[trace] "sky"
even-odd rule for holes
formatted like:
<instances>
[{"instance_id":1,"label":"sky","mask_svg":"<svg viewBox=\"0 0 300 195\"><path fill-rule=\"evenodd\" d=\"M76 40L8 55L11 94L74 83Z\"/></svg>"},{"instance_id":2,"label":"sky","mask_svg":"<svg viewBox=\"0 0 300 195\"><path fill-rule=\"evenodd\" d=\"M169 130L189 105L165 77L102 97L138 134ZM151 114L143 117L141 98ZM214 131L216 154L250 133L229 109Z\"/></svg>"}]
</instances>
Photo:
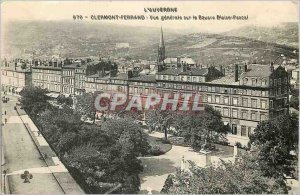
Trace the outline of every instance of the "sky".
<instances>
[{"instance_id":1,"label":"sky","mask_svg":"<svg viewBox=\"0 0 300 195\"><path fill-rule=\"evenodd\" d=\"M159 16L163 15L184 16L184 15L195 16L201 15L205 16L228 15L248 15L248 20L240 21L219 21L215 20L207 21L200 20L176 21L152 21L149 19L145 21L111 21L108 23L112 23L136 26L145 26L158 27L162 26L165 28L193 32L223 32L249 25L266 26L275 26L283 22L298 22L298 0L291 1L204 1L145 1L113 1L86 1L82 2L76 1L66 1L62 2L56 1L31 1L27 2L23 1L7 1L1 4L1 21L2 25L10 21L21 20L36 20L40 21L49 20L63 20L73 22L79 22L72 19L74 15L81 15L90 17L90 15L117 14L131 14L148 16L153 15ZM150 14L144 12L144 8L156 8L159 7L177 7L178 13L158 13ZM83 22L100 23L100 21L92 21L89 19L84 19Z\"/></svg>"}]
</instances>

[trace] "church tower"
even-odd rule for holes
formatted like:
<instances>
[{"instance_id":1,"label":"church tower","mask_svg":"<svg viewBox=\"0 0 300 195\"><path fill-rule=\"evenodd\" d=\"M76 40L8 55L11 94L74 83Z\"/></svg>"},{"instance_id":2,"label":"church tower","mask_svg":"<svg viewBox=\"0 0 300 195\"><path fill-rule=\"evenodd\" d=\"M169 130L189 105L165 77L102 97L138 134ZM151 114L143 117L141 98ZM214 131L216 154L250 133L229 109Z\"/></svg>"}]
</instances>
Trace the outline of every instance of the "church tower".
<instances>
[{"instance_id":1,"label":"church tower","mask_svg":"<svg viewBox=\"0 0 300 195\"><path fill-rule=\"evenodd\" d=\"M166 57L165 56L165 46L164 44L163 31L161 26L161 33L160 40L158 48L158 55L157 60L156 71L159 72L163 70L164 61Z\"/></svg>"},{"instance_id":2,"label":"church tower","mask_svg":"<svg viewBox=\"0 0 300 195\"><path fill-rule=\"evenodd\" d=\"M161 26L161 35L159 44L158 49L158 62L162 62L165 58L165 46L164 44L163 31Z\"/></svg>"}]
</instances>

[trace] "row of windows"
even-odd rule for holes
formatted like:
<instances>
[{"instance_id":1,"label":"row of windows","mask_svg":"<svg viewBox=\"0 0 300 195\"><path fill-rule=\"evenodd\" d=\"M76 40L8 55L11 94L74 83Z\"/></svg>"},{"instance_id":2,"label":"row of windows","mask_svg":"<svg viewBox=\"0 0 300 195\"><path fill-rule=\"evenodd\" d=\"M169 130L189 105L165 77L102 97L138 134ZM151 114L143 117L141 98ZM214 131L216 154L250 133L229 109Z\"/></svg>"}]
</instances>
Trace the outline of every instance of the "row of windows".
<instances>
[{"instance_id":1,"label":"row of windows","mask_svg":"<svg viewBox=\"0 0 300 195\"><path fill-rule=\"evenodd\" d=\"M33 79L42 80L56 82L61 82L61 78L60 76L52 75L48 75L34 74L33 77Z\"/></svg>"},{"instance_id":2,"label":"row of windows","mask_svg":"<svg viewBox=\"0 0 300 195\"><path fill-rule=\"evenodd\" d=\"M258 106L258 100L253 98L249 99L250 98L242 98L242 100L240 103L240 98L236 97L232 97L231 104L230 101L229 96L224 96L222 99L220 95L206 95L206 98L204 98L204 101L210 103L214 103L221 104L238 106L249 107L265 109L267 108L267 101L265 100L260 99L260 103Z\"/></svg>"},{"instance_id":3,"label":"row of windows","mask_svg":"<svg viewBox=\"0 0 300 195\"><path fill-rule=\"evenodd\" d=\"M197 76L192 76L182 75L178 76L174 75L157 75L157 79L162 80L179 81L196 82L205 82L205 77Z\"/></svg>"},{"instance_id":4,"label":"row of windows","mask_svg":"<svg viewBox=\"0 0 300 195\"><path fill-rule=\"evenodd\" d=\"M73 76L74 75L74 71L70 70L64 70L63 73L63 75L68 76Z\"/></svg>"},{"instance_id":5,"label":"row of windows","mask_svg":"<svg viewBox=\"0 0 300 195\"><path fill-rule=\"evenodd\" d=\"M83 69L75 69L75 73L85 73L85 70Z\"/></svg>"},{"instance_id":6,"label":"row of windows","mask_svg":"<svg viewBox=\"0 0 300 195\"><path fill-rule=\"evenodd\" d=\"M243 125L241 126L241 130L239 135L245 137L250 137L250 136L252 132L251 127L247 127ZM239 134L238 133L237 129L237 125L236 124L232 124L231 133L235 135Z\"/></svg>"},{"instance_id":7,"label":"row of windows","mask_svg":"<svg viewBox=\"0 0 300 195\"><path fill-rule=\"evenodd\" d=\"M155 83L151 83L137 82L131 82L128 84L132 85L136 85L145 86L156 86L156 84Z\"/></svg>"},{"instance_id":8,"label":"row of windows","mask_svg":"<svg viewBox=\"0 0 300 195\"><path fill-rule=\"evenodd\" d=\"M265 79L259 80L261 79L254 78L250 79L248 78L244 78L243 80L243 84L246 85L256 86L260 86L264 87L267 86L267 80Z\"/></svg>"},{"instance_id":9,"label":"row of windows","mask_svg":"<svg viewBox=\"0 0 300 195\"><path fill-rule=\"evenodd\" d=\"M64 78L63 80L63 84L69 84L73 85L74 83L74 79L72 78Z\"/></svg>"},{"instance_id":10,"label":"row of windows","mask_svg":"<svg viewBox=\"0 0 300 195\"><path fill-rule=\"evenodd\" d=\"M286 77L282 79L281 78L277 79L270 79L270 85L273 86L271 85L275 86L278 86L283 84L287 84L287 77Z\"/></svg>"},{"instance_id":11,"label":"row of windows","mask_svg":"<svg viewBox=\"0 0 300 195\"><path fill-rule=\"evenodd\" d=\"M187 90L199 91L208 92L220 93L231 94L249 95L252 96L268 96L268 91L257 90L243 89L236 89L220 87L212 86L206 86L194 85L190 85L171 83L158 83L158 86L164 88L169 88Z\"/></svg>"},{"instance_id":12,"label":"row of windows","mask_svg":"<svg viewBox=\"0 0 300 195\"><path fill-rule=\"evenodd\" d=\"M235 109L231 109L231 116L230 113L230 109L226 107L221 108L216 106L215 109L220 112L222 116L227 117L237 118L241 119L257 121L262 121L267 119L267 113L254 111L250 110L252 111L241 109L243 110Z\"/></svg>"}]
</instances>

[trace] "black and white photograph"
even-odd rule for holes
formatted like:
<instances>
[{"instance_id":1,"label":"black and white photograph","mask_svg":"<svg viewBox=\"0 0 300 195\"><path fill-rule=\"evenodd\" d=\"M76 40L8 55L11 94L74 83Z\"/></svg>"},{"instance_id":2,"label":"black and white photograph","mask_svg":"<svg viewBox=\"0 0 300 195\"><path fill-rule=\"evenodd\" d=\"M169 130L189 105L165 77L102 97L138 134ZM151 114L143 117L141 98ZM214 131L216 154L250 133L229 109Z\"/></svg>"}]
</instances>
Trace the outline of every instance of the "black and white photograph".
<instances>
[{"instance_id":1,"label":"black and white photograph","mask_svg":"<svg viewBox=\"0 0 300 195\"><path fill-rule=\"evenodd\" d=\"M136 1L132 0L116 1L49 1L1 1L0 22L0 79L0 105L1 117L0 128L1 194L299 194L299 88L299 4L298 0L232 1Z\"/></svg>"}]
</instances>

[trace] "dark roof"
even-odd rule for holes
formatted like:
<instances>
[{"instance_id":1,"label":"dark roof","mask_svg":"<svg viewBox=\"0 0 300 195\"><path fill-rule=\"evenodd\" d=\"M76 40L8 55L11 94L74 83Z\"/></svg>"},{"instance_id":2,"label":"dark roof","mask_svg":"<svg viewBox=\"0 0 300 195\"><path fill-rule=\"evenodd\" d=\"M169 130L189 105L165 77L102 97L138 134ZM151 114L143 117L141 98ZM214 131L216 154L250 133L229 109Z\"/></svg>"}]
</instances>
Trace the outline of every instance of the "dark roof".
<instances>
[{"instance_id":1,"label":"dark roof","mask_svg":"<svg viewBox=\"0 0 300 195\"><path fill-rule=\"evenodd\" d=\"M116 77L112 77L112 79L119 80L128 80L128 74L126 73L122 73L118 74Z\"/></svg>"},{"instance_id":2,"label":"dark roof","mask_svg":"<svg viewBox=\"0 0 300 195\"><path fill-rule=\"evenodd\" d=\"M190 68L192 69L181 73L179 74L181 75L185 75L200 76L204 76L208 74L208 69L206 68L198 69L200 68Z\"/></svg>"},{"instance_id":3,"label":"dark roof","mask_svg":"<svg viewBox=\"0 0 300 195\"><path fill-rule=\"evenodd\" d=\"M159 72L157 72L157 74L164 75L178 75L182 72L181 71L180 69L169 69Z\"/></svg>"},{"instance_id":4,"label":"dark roof","mask_svg":"<svg viewBox=\"0 0 300 195\"><path fill-rule=\"evenodd\" d=\"M270 65L253 64L252 64L248 66L247 71L242 74L241 76L244 77L260 77L262 78L270 76L272 72L271 73L270 66ZM274 65L274 70L278 68L279 66Z\"/></svg>"},{"instance_id":5,"label":"dark roof","mask_svg":"<svg viewBox=\"0 0 300 195\"><path fill-rule=\"evenodd\" d=\"M89 78L98 78L99 76L99 74L96 74L87 76Z\"/></svg>"},{"instance_id":6,"label":"dark roof","mask_svg":"<svg viewBox=\"0 0 300 195\"><path fill-rule=\"evenodd\" d=\"M199 76L203 76L207 75L208 71L208 69L206 68L201 68L203 69L197 68L190 68L192 69L182 72L181 69L168 69L161 72L158 72L158 74L163 75L186 75Z\"/></svg>"},{"instance_id":7,"label":"dark roof","mask_svg":"<svg viewBox=\"0 0 300 195\"><path fill-rule=\"evenodd\" d=\"M129 80L134 81L141 81L144 82L142 81L147 82L156 82L155 75L141 75L143 76L134 77L129 79Z\"/></svg>"}]
</instances>

